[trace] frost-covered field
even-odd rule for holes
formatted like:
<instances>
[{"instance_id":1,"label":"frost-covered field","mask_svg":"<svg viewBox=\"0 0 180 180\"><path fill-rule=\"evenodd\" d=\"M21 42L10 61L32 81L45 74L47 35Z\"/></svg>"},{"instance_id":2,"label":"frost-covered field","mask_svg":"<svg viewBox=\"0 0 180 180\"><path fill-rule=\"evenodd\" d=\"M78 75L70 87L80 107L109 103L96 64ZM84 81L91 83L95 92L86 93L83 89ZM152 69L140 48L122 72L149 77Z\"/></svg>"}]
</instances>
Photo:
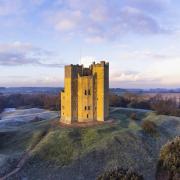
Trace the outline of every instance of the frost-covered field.
<instances>
[{"instance_id":1,"label":"frost-covered field","mask_svg":"<svg viewBox=\"0 0 180 180\"><path fill-rule=\"evenodd\" d=\"M38 108L25 109L21 109L7 108L2 114L1 112L0 118L1 116L0 123L0 131L4 128L9 128L21 125L29 122L36 121L51 119L59 117L58 116L58 112L52 111L47 110Z\"/></svg>"},{"instance_id":2,"label":"frost-covered field","mask_svg":"<svg viewBox=\"0 0 180 180\"><path fill-rule=\"evenodd\" d=\"M44 125L45 124L55 118L57 119L59 115L58 112L46 110L44 109L35 108L27 109L23 109L7 108L4 112L0 114L0 177L10 171L11 168L15 166L24 153L26 149L27 144L29 144L32 135L34 130L39 127L38 125L39 123Z\"/></svg>"}]
</instances>

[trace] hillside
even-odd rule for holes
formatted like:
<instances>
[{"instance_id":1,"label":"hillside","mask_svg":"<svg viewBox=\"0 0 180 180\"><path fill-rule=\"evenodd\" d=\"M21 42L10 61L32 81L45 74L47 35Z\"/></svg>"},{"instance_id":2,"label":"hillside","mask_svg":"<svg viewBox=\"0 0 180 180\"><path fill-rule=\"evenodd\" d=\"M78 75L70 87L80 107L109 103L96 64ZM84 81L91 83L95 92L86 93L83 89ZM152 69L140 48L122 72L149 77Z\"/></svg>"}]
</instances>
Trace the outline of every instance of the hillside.
<instances>
[{"instance_id":1,"label":"hillside","mask_svg":"<svg viewBox=\"0 0 180 180\"><path fill-rule=\"evenodd\" d=\"M75 128L69 128L61 127L58 122L58 119L40 121L23 124L16 128L1 128L0 133L0 177L1 177L14 169L26 150L31 150L31 154L30 157L19 172L7 179L17 179L21 178L36 179L57 179L70 180L83 179L90 180L94 179L100 174L106 170L118 166L118 167L129 168L143 175L144 178L148 180L154 179L160 148L169 140L180 134L180 118L168 116L158 115L150 111L129 109L117 108L111 108L110 118L114 120L114 123L110 124L98 125L93 127ZM141 128L141 124L147 120L153 121L157 125L156 134L150 134L146 132ZM135 112L137 116L137 120L132 120L130 117L133 112Z\"/></svg>"}]
</instances>

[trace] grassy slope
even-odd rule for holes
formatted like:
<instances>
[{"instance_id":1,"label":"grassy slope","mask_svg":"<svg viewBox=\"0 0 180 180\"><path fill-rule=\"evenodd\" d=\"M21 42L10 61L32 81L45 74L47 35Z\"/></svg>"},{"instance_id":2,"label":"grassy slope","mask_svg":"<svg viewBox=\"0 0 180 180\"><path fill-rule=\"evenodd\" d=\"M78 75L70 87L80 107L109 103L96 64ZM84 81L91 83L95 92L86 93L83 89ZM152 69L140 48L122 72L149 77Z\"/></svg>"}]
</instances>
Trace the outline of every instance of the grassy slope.
<instances>
[{"instance_id":1,"label":"grassy slope","mask_svg":"<svg viewBox=\"0 0 180 180\"><path fill-rule=\"evenodd\" d=\"M28 149L38 139L41 132L48 129L48 133L47 134L34 150L33 156L24 167L13 179L20 177L28 177L28 179L59 179L63 177L62 179L89 179L94 179L100 173L106 169L116 166L132 168L144 175L145 179L153 179L158 158L159 151L162 145L178 134L180 126L180 118L164 116L158 116L151 112L137 111L138 121L134 121L129 118L133 110L117 109L112 109L111 118L116 119L116 124L110 125L105 124L100 126L83 128L73 128L51 127L50 129L49 121L35 123L23 126L20 131L13 132L11 137L4 136L4 139L0 137L1 143L3 140L2 147L0 150L0 154L6 155L10 155L15 157L26 149ZM158 126L158 135L154 136L149 135L142 131L141 126L142 121L146 119L154 121ZM6 141L8 137L10 140Z\"/></svg>"},{"instance_id":2,"label":"grassy slope","mask_svg":"<svg viewBox=\"0 0 180 180\"><path fill-rule=\"evenodd\" d=\"M46 129L48 129L50 125L48 120L41 122L36 122L18 127L17 126L14 128L0 129L0 177L5 174L5 173L10 171L15 164L17 164L17 163L26 150L27 150L33 145L33 141L39 137L35 136L40 132L42 132Z\"/></svg>"}]
</instances>

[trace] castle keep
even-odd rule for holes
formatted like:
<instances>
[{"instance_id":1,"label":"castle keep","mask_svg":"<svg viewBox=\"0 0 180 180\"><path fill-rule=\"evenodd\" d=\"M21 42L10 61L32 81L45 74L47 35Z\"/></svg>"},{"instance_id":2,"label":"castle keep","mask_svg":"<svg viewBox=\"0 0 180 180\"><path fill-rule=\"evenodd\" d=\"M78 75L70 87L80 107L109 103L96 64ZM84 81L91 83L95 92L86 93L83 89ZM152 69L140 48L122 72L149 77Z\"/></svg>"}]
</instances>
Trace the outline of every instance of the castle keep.
<instances>
[{"instance_id":1,"label":"castle keep","mask_svg":"<svg viewBox=\"0 0 180 180\"><path fill-rule=\"evenodd\" d=\"M88 69L82 66L84 65L71 65L65 66L64 91L61 92L61 122L63 123L70 124L76 122L104 121L108 117L109 113L109 101L108 97L109 89L109 63L102 61L99 63L95 63L91 64Z\"/></svg>"}]
</instances>

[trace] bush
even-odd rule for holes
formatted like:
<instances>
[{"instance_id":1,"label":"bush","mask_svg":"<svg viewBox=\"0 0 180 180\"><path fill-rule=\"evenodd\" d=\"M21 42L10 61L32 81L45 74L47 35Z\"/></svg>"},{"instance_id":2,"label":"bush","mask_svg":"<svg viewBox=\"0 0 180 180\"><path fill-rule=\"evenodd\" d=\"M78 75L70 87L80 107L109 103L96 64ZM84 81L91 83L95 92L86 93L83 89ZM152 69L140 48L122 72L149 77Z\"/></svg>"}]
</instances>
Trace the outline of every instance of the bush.
<instances>
[{"instance_id":1,"label":"bush","mask_svg":"<svg viewBox=\"0 0 180 180\"><path fill-rule=\"evenodd\" d=\"M130 101L122 96L119 96L114 94L110 94L109 100L110 102L110 106L117 107L127 107L127 106L129 102Z\"/></svg>"},{"instance_id":2,"label":"bush","mask_svg":"<svg viewBox=\"0 0 180 180\"><path fill-rule=\"evenodd\" d=\"M150 106L150 102L146 100L139 100L141 101L137 100L132 100L128 105L129 108L146 109L150 109L151 107Z\"/></svg>"},{"instance_id":3,"label":"bush","mask_svg":"<svg viewBox=\"0 0 180 180\"><path fill-rule=\"evenodd\" d=\"M151 98L151 108L156 111L157 114L167 115L178 116L180 117L180 109L179 111L178 106L176 100L177 99L172 98L168 98L164 99L161 95L156 95L155 97Z\"/></svg>"},{"instance_id":4,"label":"bush","mask_svg":"<svg viewBox=\"0 0 180 180\"><path fill-rule=\"evenodd\" d=\"M129 171L130 170L125 170L121 168L115 168L117 169L110 170L105 172L96 179L99 180L143 180L143 176L137 174L137 173Z\"/></svg>"},{"instance_id":5,"label":"bush","mask_svg":"<svg viewBox=\"0 0 180 180\"><path fill-rule=\"evenodd\" d=\"M136 113L131 113L130 118L133 120L138 120L137 115Z\"/></svg>"},{"instance_id":6,"label":"bush","mask_svg":"<svg viewBox=\"0 0 180 180\"><path fill-rule=\"evenodd\" d=\"M36 122L44 120L43 118L36 116L32 121L32 122Z\"/></svg>"},{"instance_id":7,"label":"bush","mask_svg":"<svg viewBox=\"0 0 180 180\"><path fill-rule=\"evenodd\" d=\"M155 123L151 121L147 120L143 121L143 122L141 126L143 130L147 133L148 133L152 135L157 133L157 129L156 131L157 128Z\"/></svg>"},{"instance_id":8,"label":"bush","mask_svg":"<svg viewBox=\"0 0 180 180\"><path fill-rule=\"evenodd\" d=\"M164 178L164 180L168 180L172 179L173 180L178 179L179 176L180 178L180 136L178 137L176 137L173 141L169 142L162 147L160 153L159 162L158 164L156 176L157 176L157 180Z\"/></svg>"},{"instance_id":9,"label":"bush","mask_svg":"<svg viewBox=\"0 0 180 180\"><path fill-rule=\"evenodd\" d=\"M71 130L68 135L70 139L72 139L74 141L80 141L81 139L81 132L80 128L74 128L73 130L72 128L72 132Z\"/></svg>"},{"instance_id":10,"label":"bush","mask_svg":"<svg viewBox=\"0 0 180 180\"><path fill-rule=\"evenodd\" d=\"M5 107L5 100L4 96L0 95L0 113L3 112L3 111Z\"/></svg>"},{"instance_id":11,"label":"bush","mask_svg":"<svg viewBox=\"0 0 180 180\"><path fill-rule=\"evenodd\" d=\"M150 103L150 101L146 99L142 98L144 97L139 95L130 93L126 93L122 96L114 94L110 94L110 106L117 107L125 107L134 108L145 109L149 109L151 108Z\"/></svg>"}]
</instances>

